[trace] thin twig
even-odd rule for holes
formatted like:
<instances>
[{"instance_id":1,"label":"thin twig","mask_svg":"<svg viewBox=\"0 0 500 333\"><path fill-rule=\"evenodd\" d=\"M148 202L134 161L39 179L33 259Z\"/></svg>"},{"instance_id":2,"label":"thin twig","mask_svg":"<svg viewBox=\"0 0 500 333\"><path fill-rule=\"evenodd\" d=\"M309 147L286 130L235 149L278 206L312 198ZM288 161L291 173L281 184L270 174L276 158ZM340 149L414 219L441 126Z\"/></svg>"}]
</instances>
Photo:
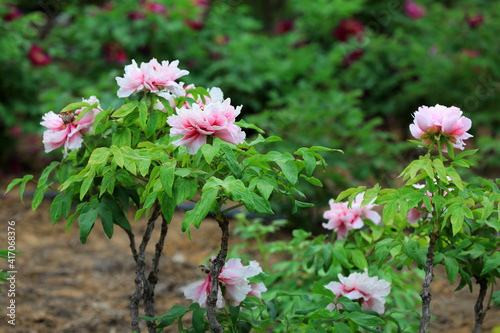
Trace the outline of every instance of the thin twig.
<instances>
[{"instance_id":1,"label":"thin twig","mask_svg":"<svg viewBox=\"0 0 500 333\"><path fill-rule=\"evenodd\" d=\"M475 319L475 325L472 333L477 333L481 332L482 325L487 311L484 311L483 304L484 299L485 299L488 287L487 279L483 278L476 278L477 284L481 285L478 297L476 303L474 307Z\"/></svg>"},{"instance_id":2,"label":"thin twig","mask_svg":"<svg viewBox=\"0 0 500 333\"><path fill-rule=\"evenodd\" d=\"M222 214L216 218L222 231L221 244L221 248L216 258L212 263L211 273L211 291L207 300L207 315L210 327L214 333L223 333L223 328L216 318L216 306L219 287L219 280L218 278L225 263L228 251L229 229L229 220Z\"/></svg>"},{"instance_id":3,"label":"thin twig","mask_svg":"<svg viewBox=\"0 0 500 333\"><path fill-rule=\"evenodd\" d=\"M434 250L435 242L436 244L437 235L434 231L430 235L430 240L427 257L425 269L425 276L424 281L422 285L422 291L420 295L422 299L422 315L421 322L419 328L419 333L426 333L431 318L430 309L430 305L432 297L430 293L430 286L434 276L433 272Z\"/></svg>"}]
</instances>

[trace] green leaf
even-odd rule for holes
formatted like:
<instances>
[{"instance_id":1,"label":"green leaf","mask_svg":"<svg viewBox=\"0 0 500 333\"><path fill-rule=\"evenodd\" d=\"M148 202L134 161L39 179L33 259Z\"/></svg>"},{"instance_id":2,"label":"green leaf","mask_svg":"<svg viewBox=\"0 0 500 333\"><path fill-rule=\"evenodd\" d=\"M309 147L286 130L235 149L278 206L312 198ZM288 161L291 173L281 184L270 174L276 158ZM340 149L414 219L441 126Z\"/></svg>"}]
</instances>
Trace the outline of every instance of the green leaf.
<instances>
[{"instance_id":1,"label":"green leaf","mask_svg":"<svg viewBox=\"0 0 500 333\"><path fill-rule=\"evenodd\" d=\"M313 154L309 152L305 152L302 156L305 162L305 165L306 175L310 177L313 173L316 167L316 160Z\"/></svg>"},{"instance_id":2,"label":"green leaf","mask_svg":"<svg viewBox=\"0 0 500 333\"><path fill-rule=\"evenodd\" d=\"M340 297L338 300L338 301L342 306L342 307L345 311L352 312L361 312L361 308L359 303L353 301L346 297Z\"/></svg>"},{"instance_id":3,"label":"green leaf","mask_svg":"<svg viewBox=\"0 0 500 333\"><path fill-rule=\"evenodd\" d=\"M145 132L146 133L146 137L150 137L155 133L158 123L160 117L158 113L163 111L154 110L150 115L149 120L148 120Z\"/></svg>"},{"instance_id":4,"label":"green leaf","mask_svg":"<svg viewBox=\"0 0 500 333\"><path fill-rule=\"evenodd\" d=\"M280 167L285 177L292 185L296 185L298 181L298 170L296 165L294 161L292 160L286 160L285 162L281 161L276 161L276 162Z\"/></svg>"},{"instance_id":5,"label":"green leaf","mask_svg":"<svg viewBox=\"0 0 500 333\"><path fill-rule=\"evenodd\" d=\"M242 170L241 166L238 162L232 148L225 144L224 143L221 147L221 148L224 154L224 159L226 162L231 172L234 176L235 178L240 179L242 176Z\"/></svg>"},{"instance_id":6,"label":"green leaf","mask_svg":"<svg viewBox=\"0 0 500 333\"><path fill-rule=\"evenodd\" d=\"M112 144L118 147L125 147L123 146L130 147L131 145L131 136L132 138L131 130L128 128L118 128L112 135Z\"/></svg>"},{"instance_id":7,"label":"green leaf","mask_svg":"<svg viewBox=\"0 0 500 333\"><path fill-rule=\"evenodd\" d=\"M66 113L67 111L79 109L84 107L88 107L92 105L87 102L76 102L68 105L61 110L60 113Z\"/></svg>"},{"instance_id":8,"label":"green leaf","mask_svg":"<svg viewBox=\"0 0 500 333\"><path fill-rule=\"evenodd\" d=\"M322 187L323 185L320 180L314 177L308 177L304 175L300 175L300 176L313 185L316 186Z\"/></svg>"},{"instance_id":9,"label":"green leaf","mask_svg":"<svg viewBox=\"0 0 500 333\"><path fill-rule=\"evenodd\" d=\"M264 199L269 200L269 198L273 191L275 187L276 181L273 179L267 177L263 177L261 178L256 178L256 184L257 188L261 194Z\"/></svg>"},{"instance_id":10,"label":"green leaf","mask_svg":"<svg viewBox=\"0 0 500 333\"><path fill-rule=\"evenodd\" d=\"M71 208L71 196L67 194L63 193L56 196L53 201L50 208L50 215L52 223L54 226L56 222L61 219L62 215L66 218L67 218Z\"/></svg>"},{"instance_id":11,"label":"green leaf","mask_svg":"<svg viewBox=\"0 0 500 333\"><path fill-rule=\"evenodd\" d=\"M149 172L149 168L151 164L151 157L147 156L149 157L142 157L138 162L138 166L139 172L144 178Z\"/></svg>"},{"instance_id":12,"label":"green leaf","mask_svg":"<svg viewBox=\"0 0 500 333\"><path fill-rule=\"evenodd\" d=\"M187 199L192 199L196 194L198 190L198 184L195 178L188 178L176 177L174 184L174 189L176 196L176 204L178 205Z\"/></svg>"},{"instance_id":13,"label":"green leaf","mask_svg":"<svg viewBox=\"0 0 500 333\"><path fill-rule=\"evenodd\" d=\"M164 189L168 196L172 196L172 189L174 184L175 174L175 168L176 166L174 162L168 162L161 166L160 173L160 180Z\"/></svg>"},{"instance_id":14,"label":"green leaf","mask_svg":"<svg viewBox=\"0 0 500 333\"><path fill-rule=\"evenodd\" d=\"M390 222L393 219L397 212L399 208L399 203L397 198L394 200L386 203L383 209L383 222L386 223Z\"/></svg>"},{"instance_id":15,"label":"green leaf","mask_svg":"<svg viewBox=\"0 0 500 333\"><path fill-rule=\"evenodd\" d=\"M184 233L189 227L192 223L198 230L202 221L207 215L210 211L210 209L217 199L219 188L215 187L212 187L203 189L201 199L194 206L193 210L186 212L185 217L182 223L181 229Z\"/></svg>"},{"instance_id":16,"label":"green leaf","mask_svg":"<svg viewBox=\"0 0 500 333\"><path fill-rule=\"evenodd\" d=\"M356 312L351 312L346 315L346 319L347 318L351 320L355 323L362 326L375 326L383 324L384 322L382 319L376 316L367 314L368 313Z\"/></svg>"},{"instance_id":17,"label":"green leaf","mask_svg":"<svg viewBox=\"0 0 500 333\"><path fill-rule=\"evenodd\" d=\"M82 183L80 190L80 201L83 201L83 199L89 190L93 183L94 179L94 175L93 173L89 173Z\"/></svg>"},{"instance_id":18,"label":"green leaf","mask_svg":"<svg viewBox=\"0 0 500 333\"><path fill-rule=\"evenodd\" d=\"M113 215L111 209L106 205L102 203L100 203L97 207L98 214L101 216L101 220L103 228L108 238L112 238L113 232Z\"/></svg>"},{"instance_id":19,"label":"green leaf","mask_svg":"<svg viewBox=\"0 0 500 333\"><path fill-rule=\"evenodd\" d=\"M436 159L433 161L433 165L438 175L440 180L446 184L448 184L447 176L446 174L446 170L441 159Z\"/></svg>"},{"instance_id":20,"label":"green leaf","mask_svg":"<svg viewBox=\"0 0 500 333\"><path fill-rule=\"evenodd\" d=\"M115 145L111 145L110 150L114 157L114 160L119 167L123 168L124 164L124 158L121 149L119 148Z\"/></svg>"},{"instance_id":21,"label":"green leaf","mask_svg":"<svg viewBox=\"0 0 500 333\"><path fill-rule=\"evenodd\" d=\"M479 149L472 149L474 150L470 150L464 151L458 154L455 159L457 160L465 157L476 153Z\"/></svg>"},{"instance_id":22,"label":"green leaf","mask_svg":"<svg viewBox=\"0 0 500 333\"><path fill-rule=\"evenodd\" d=\"M434 179L434 170L432 166L432 162L429 158L423 167L423 168L429 177L429 178Z\"/></svg>"},{"instance_id":23,"label":"green leaf","mask_svg":"<svg viewBox=\"0 0 500 333\"><path fill-rule=\"evenodd\" d=\"M255 125L250 123L248 123L244 120L242 119L237 122L235 122L236 125L242 128L247 128L252 129L258 132L259 133L264 134L265 132L261 129Z\"/></svg>"},{"instance_id":24,"label":"green leaf","mask_svg":"<svg viewBox=\"0 0 500 333\"><path fill-rule=\"evenodd\" d=\"M213 145L207 144L206 144L201 147L201 151L207 163L210 164L213 160L214 158L217 154L219 150L220 146L216 141Z\"/></svg>"},{"instance_id":25,"label":"green leaf","mask_svg":"<svg viewBox=\"0 0 500 333\"><path fill-rule=\"evenodd\" d=\"M483 270L482 270L480 275L482 276L496 269L500 266L500 252L496 252L490 256L485 259Z\"/></svg>"},{"instance_id":26,"label":"green leaf","mask_svg":"<svg viewBox=\"0 0 500 333\"><path fill-rule=\"evenodd\" d=\"M148 117L148 113L146 101L142 101L139 105L139 118L141 129L145 131L146 129L146 125Z\"/></svg>"},{"instance_id":27,"label":"green leaf","mask_svg":"<svg viewBox=\"0 0 500 333\"><path fill-rule=\"evenodd\" d=\"M112 114L112 117L119 118L125 117L126 116L135 110L138 106L139 102L138 101L135 101L125 104L120 108Z\"/></svg>"},{"instance_id":28,"label":"green leaf","mask_svg":"<svg viewBox=\"0 0 500 333\"><path fill-rule=\"evenodd\" d=\"M455 236L458 232L462 231L463 221L464 223L464 217L462 209L456 209L451 216L451 220L452 226L453 236Z\"/></svg>"},{"instance_id":29,"label":"green leaf","mask_svg":"<svg viewBox=\"0 0 500 333\"><path fill-rule=\"evenodd\" d=\"M459 264L457 260L451 257L445 256L445 268L449 281L451 285L454 283L456 277L457 277L459 270Z\"/></svg>"},{"instance_id":30,"label":"green leaf","mask_svg":"<svg viewBox=\"0 0 500 333\"><path fill-rule=\"evenodd\" d=\"M131 230L131 226L123 211L120 207L120 206L115 199L114 199L109 195L104 195L102 199L101 198L101 203L107 206L110 210L112 214L114 223L124 229L129 231ZM128 205L126 208L128 209Z\"/></svg>"},{"instance_id":31,"label":"green leaf","mask_svg":"<svg viewBox=\"0 0 500 333\"><path fill-rule=\"evenodd\" d=\"M360 269L363 270L363 269L368 267L368 264L366 259L366 255L358 249L355 249L351 251L351 255L354 265Z\"/></svg>"},{"instance_id":32,"label":"green leaf","mask_svg":"<svg viewBox=\"0 0 500 333\"><path fill-rule=\"evenodd\" d=\"M103 111L98 113L94 119L94 124L93 126L94 130L94 134L98 135L99 134L103 133L107 126L109 122L108 121L109 110L107 111Z\"/></svg>"},{"instance_id":33,"label":"green leaf","mask_svg":"<svg viewBox=\"0 0 500 333\"><path fill-rule=\"evenodd\" d=\"M99 196L101 197L106 191L110 194L113 194L116 181L115 175L111 172L109 172L104 175L100 187L100 192Z\"/></svg>"},{"instance_id":34,"label":"green leaf","mask_svg":"<svg viewBox=\"0 0 500 333\"><path fill-rule=\"evenodd\" d=\"M96 206L85 206L79 216L80 237L80 241L84 244L86 243L86 240L96 220L98 215L98 211Z\"/></svg>"},{"instance_id":35,"label":"green leaf","mask_svg":"<svg viewBox=\"0 0 500 333\"><path fill-rule=\"evenodd\" d=\"M90 157L88 164L90 165L94 164L99 165L104 164L106 163L110 153L109 149L104 147L100 147L100 148L95 149Z\"/></svg>"},{"instance_id":36,"label":"green leaf","mask_svg":"<svg viewBox=\"0 0 500 333\"><path fill-rule=\"evenodd\" d=\"M273 321L276 319L278 311L278 305L276 301L276 299L272 299L268 301L264 301L265 306L266 306L269 316Z\"/></svg>"},{"instance_id":37,"label":"green leaf","mask_svg":"<svg viewBox=\"0 0 500 333\"><path fill-rule=\"evenodd\" d=\"M38 187L40 187L44 185L47 181L50 174L56 167L60 165L60 162L56 161L53 161L49 166L45 168L40 177L38 181Z\"/></svg>"},{"instance_id":38,"label":"green leaf","mask_svg":"<svg viewBox=\"0 0 500 333\"><path fill-rule=\"evenodd\" d=\"M451 167L447 167L446 169L447 175L451 178L453 182L459 189L463 191L464 187L463 189L462 181L458 173Z\"/></svg>"},{"instance_id":39,"label":"green leaf","mask_svg":"<svg viewBox=\"0 0 500 333\"><path fill-rule=\"evenodd\" d=\"M481 216L481 220L485 220L486 219L490 216L493 211L494 207L494 202L493 202L487 197L483 197L483 207Z\"/></svg>"},{"instance_id":40,"label":"green leaf","mask_svg":"<svg viewBox=\"0 0 500 333\"><path fill-rule=\"evenodd\" d=\"M86 107L81 110L74 121L74 123L78 123L88 112L98 106L98 103L93 103L95 104ZM87 104L89 104L88 102Z\"/></svg>"},{"instance_id":41,"label":"green leaf","mask_svg":"<svg viewBox=\"0 0 500 333\"><path fill-rule=\"evenodd\" d=\"M346 324L342 322L333 322L334 332L339 333L351 333L353 332L350 327Z\"/></svg>"},{"instance_id":42,"label":"green leaf","mask_svg":"<svg viewBox=\"0 0 500 333\"><path fill-rule=\"evenodd\" d=\"M50 185L51 184L44 184L44 185L36 189L34 195L33 194L32 207L33 212L40 204L43 200L45 192L47 191Z\"/></svg>"},{"instance_id":43,"label":"green leaf","mask_svg":"<svg viewBox=\"0 0 500 333\"><path fill-rule=\"evenodd\" d=\"M204 327L205 325L205 314L206 310L205 308L201 308L199 309L193 310L192 320L193 328L195 333L204 333L205 331Z\"/></svg>"},{"instance_id":44,"label":"green leaf","mask_svg":"<svg viewBox=\"0 0 500 333\"><path fill-rule=\"evenodd\" d=\"M175 210L176 204L175 199L170 196L165 193L167 192L162 192L159 196L159 201L162 209L162 213L167 223L170 223L172 219Z\"/></svg>"}]
</instances>

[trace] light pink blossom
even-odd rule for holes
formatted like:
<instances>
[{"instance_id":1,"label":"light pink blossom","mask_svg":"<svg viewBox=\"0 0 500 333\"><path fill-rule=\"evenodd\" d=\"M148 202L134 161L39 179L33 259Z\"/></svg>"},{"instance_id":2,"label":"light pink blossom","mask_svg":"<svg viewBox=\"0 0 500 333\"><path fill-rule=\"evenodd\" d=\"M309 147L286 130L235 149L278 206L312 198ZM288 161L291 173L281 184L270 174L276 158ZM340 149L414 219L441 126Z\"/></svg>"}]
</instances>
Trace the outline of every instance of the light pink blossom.
<instances>
[{"instance_id":1,"label":"light pink blossom","mask_svg":"<svg viewBox=\"0 0 500 333\"><path fill-rule=\"evenodd\" d=\"M154 58L147 63L141 63L140 68L134 60L132 60L132 64L125 66L125 72L124 77L116 77L116 81L120 87L117 93L119 98L127 97L141 91L149 91L154 93L158 93L162 90L166 89L178 93L181 88L175 80L190 73L188 71L179 69L178 66L179 61L177 60L170 62L163 60L161 64Z\"/></svg>"},{"instance_id":2,"label":"light pink blossom","mask_svg":"<svg viewBox=\"0 0 500 333\"><path fill-rule=\"evenodd\" d=\"M361 204L365 193L359 193L353 202L351 208L348 208L348 202L334 203L333 199L329 200L330 210L325 211L323 217L329 221L321 225L326 229L333 230L337 233L337 239L342 239L346 237L349 231L349 230L362 228L364 224L363 219L370 219L375 224L379 224L381 220L380 214L373 209L376 205L372 204L374 200L365 206L361 207Z\"/></svg>"},{"instance_id":3,"label":"light pink blossom","mask_svg":"<svg viewBox=\"0 0 500 333\"><path fill-rule=\"evenodd\" d=\"M207 136L213 135L227 142L235 144L240 144L244 142L245 134L240 127L234 124L236 117L240 114L241 106L239 106L235 109L230 103L229 98L221 102L214 102L203 106L193 103L191 110L184 107L177 109L177 115L168 116L167 123L171 126L170 133L171 138L182 134L182 138L171 143L176 146L185 145L189 153L194 155L202 145L206 144Z\"/></svg>"},{"instance_id":4,"label":"light pink blossom","mask_svg":"<svg viewBox=\"0 0 500 333\"><path fill-rule=\"evenodd\" d=\"M414 1L406 1L404 5L404 10L406 15L412 19L415 20L419 19L425 16L426 15L426 11L424 8Z\"/></svg>"},{"instance_id":5,"label":"light pink blossom","mask_svg":"<svg viewBox=\"0 0 500 333\"><path fill-rule=\"evenodd\" d=\"M442 134L450 140L454 147L463 150L464 148L464 139L465 140L473 136L466 132L471 128L471 121L469 118L462 116L462 111L456 107L446 107L438 104L432 107L422 106L414 113L414 123L410 125L411 134L416 138L421 140L428 145L432 144L432 139L434 136ZM446 152L447 150L444 144L442 151Z\"/></svg>"},{"instance_id":6,"label":"light pink blossom","mask_svg":"<svg viewBox=\"0 0 500 333\"><path fill-rule=\"evenodd\" d=\"M331 282L324 287L330 290L337 296L336 300L343 296L353 300L362 300L362 306L367 310L375 311L380 314L383 314L385 310L384 306L385 302L385 298L390 292L391 287L388 282L375 276L376 277L368 277L368 271L365 267L364 273L351 273L348 277L344 277L342 274L338 274L338 278L340 282ZM327 308L333 310L335 306L332 302ZM337 305L338 308L341 305Z\"/></svg>"},{"instance_id":7,"label":"light pink blossom","mask_svg":"<svg viewBox=\"0 0 500 333\"><path fill-rule=\"evenodd\" d=\"M230 301L235 306L239 305L247 296L261 297L261 293L268 290L263 283L249 283L248 278L255 276L263 272L257 261L250 261L249 265L245 266L241 264L241 259L229 259L224 266L219 276L219 283L225 287L225 293L223 296L220 288L219 288L216 306L221 309L224 306L226 301ZM185 297L199 303L201 307L206 307L207 298L211 290L211 276L208 267L202 268L208 275L205 281L200 282L196 282L186 287L184 291Z\"/></svg>"},{"instance_id":8,"label":"light pink blossom","mask_svg":"<svg viewBox=\"0 0 500 333\"><path fill-rule=\"evenodd\" d=\"M196 88L194 84L190 84L185 87L183 82L180 82L179 85L182 89L177 95L169 91L163 91L157 94L162 97L169 101L169 105L173 108L175 108L176 104L175 98L180 97L185 97L194 99L194 96L190 93L186 92ZM221 89L217 87L212 87L207 90L210 96L204 96L205 102L203 100L199 95L196 102L199 106L203 106L215 102L224 102L223 93ZM165 107L162 102L158 102L155 106L155 109L165 112L167 111ZM186 100L182 106L190 110L191 106Z\"/></svg>"},{"instance_id":9,"label":"light pink blossom","mask_svg":"<svg viewBox=\"0 0 500 333\"><path fill-rule=\"evenodd\" d=\"M83 99L83 101L92 104L97 103L97 107L90 110L76 124L76 119L83 109L80 109L73 112L71 110L64 114L57 115L52 111L45 114L42 118L41 125L47 128L43 135L43 141L45 148L45 152L49 152L63 145L64 145L64 156L68 156L68 150L75 150L81 147L83 140L82 134L92 134L94 120L97 114L102 111L100 107L98 99L94 96L92 96L87 100Z\"/></svg>"}]
</instances>

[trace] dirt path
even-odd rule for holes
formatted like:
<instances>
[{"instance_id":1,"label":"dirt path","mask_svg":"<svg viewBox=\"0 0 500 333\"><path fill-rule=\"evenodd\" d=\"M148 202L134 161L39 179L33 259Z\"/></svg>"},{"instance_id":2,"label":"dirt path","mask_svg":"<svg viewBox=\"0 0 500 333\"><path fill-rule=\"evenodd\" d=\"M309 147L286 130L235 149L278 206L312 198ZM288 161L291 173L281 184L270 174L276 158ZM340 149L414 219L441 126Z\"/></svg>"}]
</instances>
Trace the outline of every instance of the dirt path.
<instances>
[{"instance_id":1,"label":"dirt path","mask_svg":"<svg viewBox=\"0 0 500 333\"><path fill-rule=\"evenodd\" d=\"M21 203L15 191L0 200L0 235L6 235L8 221L16 221L16 246L23 252L16 261L16 326L9 326L5 315L8 298L3 284L0 299L0 332L39 333L86 333L91 332L106 333L129 332L129 301L132 291L135 266L131 256L127 237L124 232L116 228L112 239L108 240L98 222L85 245L80 243L77 221L66 234L65 223L61 222L51 227L49 214L50 202L45 200L35 213L31 209L29 199ZM219 247L220 232L215 222L208 219L202 223L200 230L192 229L192 242L180 230L182 213L176 213L170 228L162 260L156 292L156 308L158 314L162 314L175 304L189 305L190 301L184 298L182 288L188 283L204 277L197 267ZM437 316L431 327L431 332L458 333L472 332L474 297L466 289L454 295L446 280L440 279L433 284L433 311ZM500 325L500 311L496 309L487 314L483 332L491 332L492 327ZM146 224L143 218L132 224L136 235L141 234ZM6 237L1 237L0 248L6 248ZM159 233L155 233L152 239L157 239ZM233 238L234 245L238 240Z\"/></svg>"}]
</instances>

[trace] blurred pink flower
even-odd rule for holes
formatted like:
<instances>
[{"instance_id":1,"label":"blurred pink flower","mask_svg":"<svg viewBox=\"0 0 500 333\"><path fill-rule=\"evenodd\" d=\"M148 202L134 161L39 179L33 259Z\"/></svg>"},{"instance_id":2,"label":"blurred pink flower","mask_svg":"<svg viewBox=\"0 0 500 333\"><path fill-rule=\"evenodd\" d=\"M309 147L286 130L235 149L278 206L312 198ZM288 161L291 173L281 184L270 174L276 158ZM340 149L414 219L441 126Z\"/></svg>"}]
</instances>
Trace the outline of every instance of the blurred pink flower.
<instances>
[{"instance_id":1,"label":"blurred pink flower","mask_svg":"<svg viewBox=\"0 0 500 333\"><path fill-rule=\"evenodd\" d=\"M421 6L417 3L413 1L406 1L404 5L404 10L406 15L412 19L415 20L419 19L425 16L426 14L426 10Z\"/></svg>"},{"instance_id":2,"label":"blurred pink flower","mask_svg":"<svg viewBox=\"0 0 500 333\"><path fill-rule=\"evenodd\" d=\"M362 208L361 205L363 199L364 193L357 195L350 208L348 208L348 202L334 203L333 199L329 200L330 210L325 211L323 217L329 221L321 225L326 229L337 232L337 239L342 239L346 237L349 231L349 230L362 228L364 224L362 219L369 219L375 224L379 224L381 220L380 214L373 209L376 205L370 203Z\"/></svg>"},{"instance_id":3,"label":"blurred pink flower","mask_svg":"<svg viewBox=\"0 0 500 333\"><path fill-rule=\"evenodd\" d=\"M379 281L378 277L368 277L368 271L365 267L364 273L351 273L348 277L344 277L342 274L338 274L338 278L340 282L331 282L327 285L325 287L333 292L337 296L336 300L341 297L346 297L352 300L363 300L362 305L364 309L374 311L380 314L383 314L385 310L385 296L389 295L391 287L389 283L381 278ZM335 307L333 303L326 307L332 311ZM341 305L337 305L338 308Z\"/></svg>"},{"instance_id":4,"label":"blurred pink flower","mask_svg":"<svg viewBox=\"0 0 500 333\"><path fill-rule=\"evenodd\" d=\"M333 30L333 35L336 39L340 41L345 42L351 37L357 37L358 40L360 40L364 34L364 27L363 23L358 20L354 19L345 19Z\"/></svg>"},{"instance_id":5,"label":"blurred pink flower","mask_svg":"<svg viewBox=\"0 0 500 333\"><path fill-rule=\"evenodd\" d=\"M219 283L225 287L225 295L223 296L220 287L218 293L218 299L216 305L219 308L224 307L226 301L231 301L232 305L237 306L248 296L261 297L261 292L268 291L263 283L249 283L248 278L255 276L263 272L257 261L250 261L249 265L243 266L240 259L229 259L224 266L219 276ZM209 269L205 267L201 270L208 274L206 281L201 282L197 282L186 287L184 291L185 297L199 303L201 307L206 307L206 302L211 289L211 277Z\"/></svg>"},{"instance_id":6,"label":"blurred pink flower","mask_svg":"<svg viewBox=\"0 0 500 333\"><path fill-rule=\"evenodd\" d=\"M8 4L4 6L6 6L9 8L8 13L3 16L3 19L8 22L15 20L21 17L22 17L22 13L18 7L16 5L12 4Z\"/></svg>"},{"instance_id":7,"label":"blurred pink flower","mask_svg":"<svg viewBox=\"0 0 500 333\"><path fill-rule=\"evenodd\" d=\"M346 56L345 57L343 61L343 65L346 67L350 66L353 63L359 59L364 55L364 51L360 49L357 49L350 53Z\"/></svg>"},{"instance_id":8,"label":"blurred pink flower","mask_svg":"<svg viewBox=\"0 0 500 333\"><path fill-rule=\"evenodd\" d=\"M420 208L421 209L415 208L413 208L409 210L406 216L409 224L415 224L420 219L424 216L423 215L422 209L426 209L425 204L422 204ZM418 189L421 189L425 187L425 185L417 184L415 184L412 186ZM426 195L427 195L431 198L432 198L432 194L428 191L426 191ZM427 216L429 215L428 213Z\"/></svg>"},{"instance_id":9,"label":"blurred pink flower","mask_svg":"<svg viewBox=\"0 0 500 333\"><path fill-rule=\"evenodd\" d=\"M68 150L75 150L80 148L83 142L82 134L91 134L93 131L93 126L94 120L97 114L102 111L99 104L99 100L95 96L91 96L88 100L83 99L83 101L92 104L98 103L97 107L87 112L78 123L75 123L76 118L83 109L76 110L75 112L69 111L63 114L57 115L52 111L44 115L42 119L41 125L47 128L43 135L43 141L45 148L45 152L49 152L63 145L64 145L64 156L68 156Z\"/></svg>"},{"instance_id":10,"label":"blurred pink flower","mask_svg":"<svg viewBox=\"0 0 500 333\"><path fill-rule=\"evenodd\" d=\"M466 132L471 128L471 121L469 118L462 116L462 111L456 107L446 107L438 104L433 107L421 106L414 114L414 123L410 125L410 132L415 138L421 140L428 145L432 144L432 138L436 135L443 134L450 139L454 147L463 150L464 148L464 139L465 140L473 136ZM445 153L447 150L444 144L442 149Z\"/></svg>"},{"instance_id":11,"label":"blurred pink flower","mask_svg":"<svg viewBox=\"0 0 500 333\"><path fill-rule=\"evenodd\" d=\"M143 6L147 12L159 14L165 14L166 12L165 5L161 3L155 2L145 2Z\"/></svg>"},{"instance_id":12,"label":"blurred pink flower","mask_svg":"<svg viewBox=\"0 0 500 333\"><path fill-rule=\"evenodd\" d=\"M294 28L294 21L293 19L289 19L287 20L283 20L278 22L274 28L274 30L275 34L280 35L284 34L293 30Z\"/></svg>"},{"instance_id":13,"label":"blurred pink flower","mask_svg":"<svg viewBox=\"0 0 500 333\"><path fill-rule=\"evenodd\" d=\"M44 66L50 64L52 60L43 50L42 48L36 45L32 45L29 50L28 57L34 66Z\"/></svg>"},{"instance_id":14,"label":"blurred pink flower","mask_svg":"<svg viewBox=\"0 0 500 333\"><path fill-rule=\"evenodd\" d=\"M184 107L177 109L177 115L168 116L167 123L171 126L170 133L171 138L182 134L182 138L171 143L176 146L185 145L189 153L193 155L196 154L199 148L206 143L206 139L208 135L213 135L227 142L235 144L240 144L244 142L245 134L240 127L234 124L236 117L240 114L241 106L239 106L235 109L230 103L229 98L222 102L217 101L203 106L193 103L191 110Z\"/></svg>"},{"instance_id":15,"label":"blurred pink flower","mask_svg":"<svg viewBox=\"0 0 500 333\"><path fill-rule=\"evenodd\" d=\"M149 91L154 93L158 93L162 90L167 89L173 91L178 91L181 89L175 80L190 73L186 70L182 70L177 67L179 62L178 60L172 61L173 62L163 61L161 64L154 58L147 63L141 63L140 68L134 60L132 60L132 64L125 66L125 72L124 77L116 77L116 81L120 87L117 93L118 97L127 97L140 91Z\"/></svg>"},{"instance_id":16,"label":"blurred pink flower","mask_svg":"<svg viewBox=\"0 0 500 333\"><path fill-rule=\"evenodd\" d=\"M105 53L105 58L107 62L114 62L122 64L126 62L128 58L127 59L127 55L125 51L121 45L117 43L106 43L103 48Z\"/></svg>"},{"instance_id":17,"label":"blurred pink flower","mask_svg":"<svg viewBox=\"0 0 500 333\"><path fill-rule=\"evenodd\" d=\"M473 29L480 25L484 22L484 18L482 13L479 13L474 16L466 15L465 18L468 23L470 28Z\"/></svg>"}]
</instances>

